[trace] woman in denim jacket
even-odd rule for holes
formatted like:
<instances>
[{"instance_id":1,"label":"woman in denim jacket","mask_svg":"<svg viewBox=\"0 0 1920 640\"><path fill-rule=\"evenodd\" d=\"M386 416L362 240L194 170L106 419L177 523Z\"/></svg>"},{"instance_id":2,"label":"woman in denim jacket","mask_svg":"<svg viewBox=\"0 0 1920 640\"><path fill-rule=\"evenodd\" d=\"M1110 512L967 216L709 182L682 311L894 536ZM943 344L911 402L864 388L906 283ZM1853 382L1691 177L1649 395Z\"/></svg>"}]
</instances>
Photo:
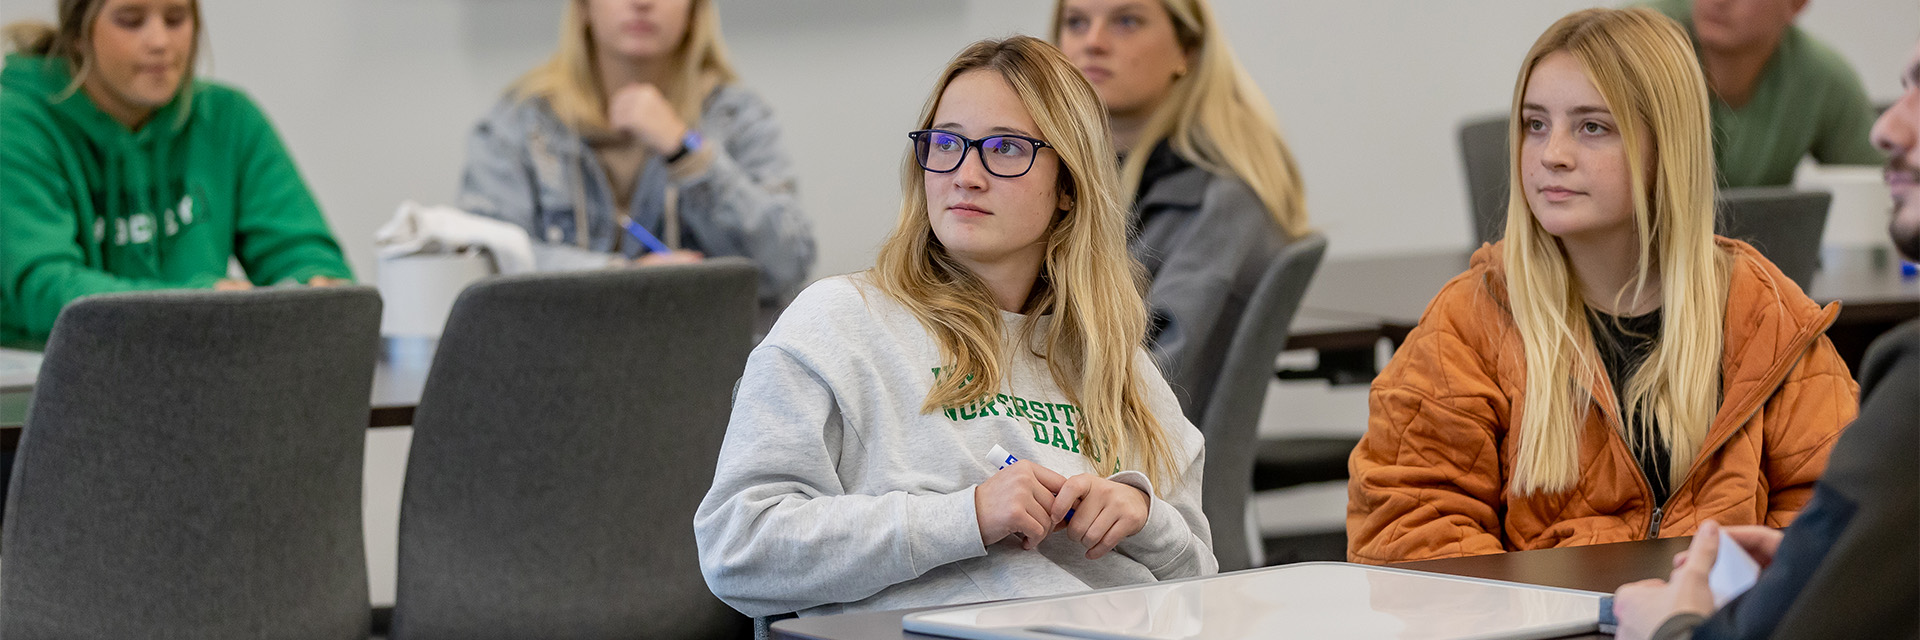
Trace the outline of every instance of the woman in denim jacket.
<instances>
[{"instance_id":1,"label":"woman in denim jacket","mask_svg":"<svg viewBox=\"0 0 1920 640\"><path fill-rule=\"evenodd\" d=\"M559 47L553 58L518 81L472 132L458 203L461 209L521 225L533 239L537 269L570 270L697 261L705 256L745 256L761 269L761 325L766 327L804 283L816 252L809 224L799 207L791 164L780 148L780 131L764 101L738 84L720 39L717 12L710 0L572 0L565 8Z\"/></svg>"}]
</instances>

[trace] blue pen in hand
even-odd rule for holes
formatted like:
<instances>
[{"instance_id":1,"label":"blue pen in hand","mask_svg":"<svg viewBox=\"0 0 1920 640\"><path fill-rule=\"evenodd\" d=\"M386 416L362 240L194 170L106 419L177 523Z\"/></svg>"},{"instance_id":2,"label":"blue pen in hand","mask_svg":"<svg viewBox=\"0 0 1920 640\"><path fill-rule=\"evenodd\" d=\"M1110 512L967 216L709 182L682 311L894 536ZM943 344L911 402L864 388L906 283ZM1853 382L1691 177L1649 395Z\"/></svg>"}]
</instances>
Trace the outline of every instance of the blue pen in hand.
<instances>
[{"instance_id":1,"label":"blue pen in hand","mask_svg":"<svg viewBox=\"0 0 1920 640\"><path fill-rule=\"evenodd\" d=\"M666 254L673 251L659 239L638 223L628 219L624 224L625 230L633 237L643 244L650 252Z\"/></svg>"},{"instance_id":2,"label":"blue pen in hand","mask_svg":"<svg viewBox=\"0 0 1920 640\"><path fill-rule=\"evenodd\" d=\"M1008 466L1019 461L999 445L994 445L990 451L989 454L997 469L1003 469ZM1075 510L1071 508L1063 519L1063 522L1070 522Z\"/></svg>"}]
</instances>

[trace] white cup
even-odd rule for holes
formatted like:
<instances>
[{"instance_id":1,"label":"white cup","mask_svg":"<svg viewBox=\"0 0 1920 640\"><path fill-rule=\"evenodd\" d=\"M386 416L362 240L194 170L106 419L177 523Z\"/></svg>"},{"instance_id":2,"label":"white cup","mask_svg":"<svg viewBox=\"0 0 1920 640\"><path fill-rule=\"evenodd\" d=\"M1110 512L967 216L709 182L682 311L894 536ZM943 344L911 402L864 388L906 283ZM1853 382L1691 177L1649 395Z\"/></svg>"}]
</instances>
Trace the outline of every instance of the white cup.
<instances>
[{"instance_id":1,"label":"white cup","mask_svg":"<svg viewBox=\"0 0 1920 640\"><path fill-rule=\"evenodd\" d=\"M493 263L487 255L477 252L448 254L419 254L380 259L376 284L384 303L380 334L389 337L414 337L437 338L441 335L454 302L467 285L493 274Z\"/></svg>"}]
</instances>

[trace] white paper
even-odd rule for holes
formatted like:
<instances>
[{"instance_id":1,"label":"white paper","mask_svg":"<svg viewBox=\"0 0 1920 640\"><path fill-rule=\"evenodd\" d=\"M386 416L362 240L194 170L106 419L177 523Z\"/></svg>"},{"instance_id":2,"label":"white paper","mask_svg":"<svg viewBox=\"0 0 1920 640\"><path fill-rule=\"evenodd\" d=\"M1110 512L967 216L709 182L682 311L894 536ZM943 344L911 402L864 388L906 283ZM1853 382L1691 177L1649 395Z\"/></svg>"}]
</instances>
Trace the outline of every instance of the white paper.
<instances>
[{"instance_id":1,"label":"white paper","mask_svg":"<svg viewBox=\"0 0 1920 640\"><path fill-rule=\"evenodd\" d=\"M990 459L996 466L996 470L1002 469L1019 460L1010 454L1002 447L996 444L990 450L989 455Z\"/></svg>"},{"instance_id":2,"label":"white paper","mask_svg":"<svg viewBox=\"0 0 1920 640\"><path fill-rule=\"evenodd\" d=\"M42 361L41 353L11 349L0 349L0 389L31 388L35 383Z\"/></svg>"},{"instance_id":3,"label":"white paper","mask_svg":"<svg viewBox=\"0 0 1920 640\"><path fill-rule=\"evenodd\" d=\"M1748 590L1756 583L1760 572L1760 567L1733 538L1723 529L1718 532L1720 542L1717 556L1709 575L1709 585L1713 595L1716 609Z\"/></svg>"}]
</instances>

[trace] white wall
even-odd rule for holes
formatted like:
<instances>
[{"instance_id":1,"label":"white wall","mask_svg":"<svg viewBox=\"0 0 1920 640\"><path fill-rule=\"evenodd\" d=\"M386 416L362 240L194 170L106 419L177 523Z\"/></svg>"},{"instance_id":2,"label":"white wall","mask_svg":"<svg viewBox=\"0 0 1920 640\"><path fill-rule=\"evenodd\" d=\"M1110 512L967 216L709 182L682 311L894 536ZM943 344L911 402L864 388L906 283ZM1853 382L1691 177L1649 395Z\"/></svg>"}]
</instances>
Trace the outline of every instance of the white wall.
<instances>
[{"instance_id":1,"label":"white wall","mask_svg":"<svg viewBox=\"0 0 1920 640\"><path fill-rule=\"evenodd\" d=\"M1462 118L1504 108L1519 58L1536 35L1561 14L1591 3L1578 0L1505 0L1297 2L1215 0L1217 12L1241 59L1271 98L1305 174L1313 222L1330 234L1334 254L1359 254L1466 244L1466 204L1453 129ZM276 120L363 279L375 277L371 233L403 198L446 203L455 195L467 129L512 78L547 55L555 36L559 3L524 0L251 0L206 3L211 49L209 75L248 89ZM822 254L815 276L864 269L896 213L903 137L941 64L972 38L1044 31L1050 3L1035 0L723 0L722 13L729 44L746 81L774 104L799 168L803 204L813 219ZM1910 0L1830 0L1811 3L1801 23L1853 62L1876 101L1897 96L1897 74L1920 30L1920 7ZM0 19L51 15L53 0L3 0Z\"/></svg>"}]
</instances>

